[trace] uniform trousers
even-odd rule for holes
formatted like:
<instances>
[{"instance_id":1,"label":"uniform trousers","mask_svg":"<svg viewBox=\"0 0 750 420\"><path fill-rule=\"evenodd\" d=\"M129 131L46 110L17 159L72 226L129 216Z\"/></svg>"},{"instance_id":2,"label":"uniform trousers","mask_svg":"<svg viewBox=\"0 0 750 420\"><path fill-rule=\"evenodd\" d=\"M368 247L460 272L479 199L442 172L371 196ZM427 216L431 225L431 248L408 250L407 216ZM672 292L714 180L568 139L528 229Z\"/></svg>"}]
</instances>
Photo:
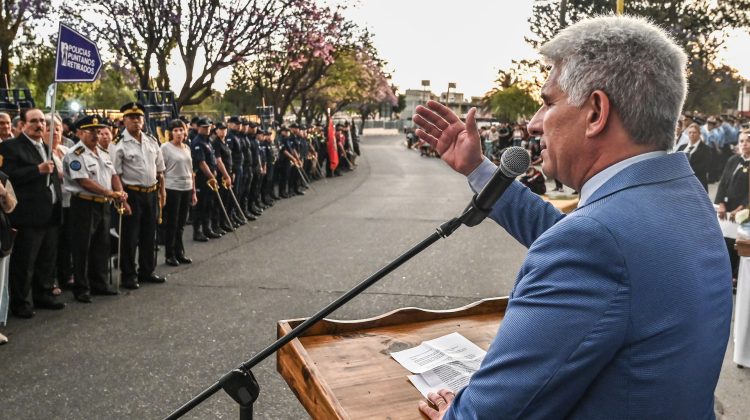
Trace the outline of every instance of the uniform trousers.
<instances>
[{"instance_id":1,"label":"uniform trousers","mask_svg":"<svg viewBox=\"0 0 750 420\"><path fill-rule=\"evenodd\" d=\"M255 181L256 177L252 168L252 166L246 166L244 169L244 176L242 181L243 185L243 194L240 199L241 209L244 213L249 207L252 202L250 198L252 191L252 186Z\"/></svg>"},{"instance_id":2,"label":"uniform trousers","mask_svg":"<svg viewBox=\"0 0 750 420\"><path fill-rule=\"evenodd\" d=\"M201 174L196 176L196 191L198 198L197 206L195 206L193 218L194 234L199 234L203 229L204 233L210 231L210 226L209 226L212 210L214 207L215 193L207 184L208 178Z\"/></svg>"},{"instance_id":3,"label":"uniform trousers","mask_svg":"<svg viewBox=\"0 0 750 420\"><path fill-rule=\"evenodd\" d=\"M252 179L247 207L248 208L251 206L260 202L261 189L263 181L259 166L257 169L253 167L253 175Z\"/></svg>"},{"instance_id":4,"label":"uniform trousers","mask_svg":"<svg viewBox=\"0 0 750 420\"><path fill-rule=\"evenodd\" d=\"M136 277L145 278L151 276L154 272L156 264L155 258L156 244L156 233L158 218L158 196L156 191L148 192L140 192L127 188L128 200L132 213L123 217L121 237L122 281L133 281ZM138 251L138 265L137 272L135 263L136 247Z\"/></svg>"},{"instance_id":5,"label":"uniform trousers","mask_svg":"<svg viewBox=\"0 0 750 420\"><path fill-rule=\"evenodd\" d=\"M71 245L75 281L74 292L77 295L94 291L116 291L116 285L110 284L108 273L108 263L110 255L110 203L100 203L73 196L71 200L69 223L73 237L77 239Z\"/></svg>"},{"instance_id":6,"label":"uniform trousers","mask_svg":"<svg viewBox=\"0 0 750 420\"><path fill-rule=\"evenodd\" d=\"M32 294L34 299L45 299L54 286L53 276L56 265L58 230L58 226L30 226L19 228L14 244L14 248L10 257L9 280L10 292L10 309L14 311L32 307Z\"/></svg>"},{"instance_id":7,"label":"uniform trousers","mask_svg":"<svg viewBox=\"0 0 750 420\"><path fill-rule=\"evenodd\" d=\"M275 196L274 186L275 178L275 164L269 163L267 165L267 171L263 181L263 184L261 190L263 197L273 199Z\"/></svg>"},{"instance_id":8,"label":"uniform trousers","mask_svg":"<svg viewBox=\"0 0 750 420\"><path fill-rule=\"evenodd\" d=\"M164 210L165 236L165 256L167 259L185 255L183 240L184 227L187 221L189 211L191 204L192 194L192 190L187 190L183 191L167 189L167 198Z\"/></svg>"}]
</instances>

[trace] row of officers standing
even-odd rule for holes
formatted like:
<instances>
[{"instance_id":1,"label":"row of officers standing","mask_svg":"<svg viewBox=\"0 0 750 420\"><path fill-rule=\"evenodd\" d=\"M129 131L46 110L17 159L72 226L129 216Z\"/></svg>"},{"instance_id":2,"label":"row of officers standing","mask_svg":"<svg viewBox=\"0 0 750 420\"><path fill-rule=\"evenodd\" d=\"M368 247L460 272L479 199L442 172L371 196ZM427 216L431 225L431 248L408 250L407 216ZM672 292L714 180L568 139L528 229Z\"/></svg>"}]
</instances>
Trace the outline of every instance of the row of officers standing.
<instances>
[{"instance_id":1,"label":"row of officers standing","mask_svg":"<svg viewBox=\"0 0 750 420\"><path fill-rule=\"evenodd\" d=\"M25 128L20 136L0 143L0 168L15 188L18 205L10 217L11 224L18 232L10 261L10 310L17 317L30 318L35 308L61 309L65 306L53 291L57 258L71 258L74 280L71 284L75 300L91 303L93 294L115 295L119 286L137 290L142 282L163 283L166 279L156 274L157 230L165 246L165 262L170 265L190 264L182 239L192 208L193 239L202 242L217 238L260 216L275 200L303 194L312 179L340 174L327 167L327 144L319 125L311 128L295 125L281 129L278 136L236 116L214 125L207 119L193 119L190 129L184 120L170 122L167 142L163 144L144 131L145 109L140 103L128 103L121 108L123 128L111 145L111 123L98 116L85 116L75 122L77 142L64 155L52 158L57 145L44 143L45 117L41 110L31 109L23 113ZM337 144L346 169L353 169L352 142L344 140L344 126L337 128ZM64 218L70 231L69 255L59 251L58 231ZM56 131L59 145L62 124L57 118L48 116ZM110 267L112 253L119 253L118 270ZM114 242L110 227L115 227L119 240Z\"/></svg>"}]
</instances>

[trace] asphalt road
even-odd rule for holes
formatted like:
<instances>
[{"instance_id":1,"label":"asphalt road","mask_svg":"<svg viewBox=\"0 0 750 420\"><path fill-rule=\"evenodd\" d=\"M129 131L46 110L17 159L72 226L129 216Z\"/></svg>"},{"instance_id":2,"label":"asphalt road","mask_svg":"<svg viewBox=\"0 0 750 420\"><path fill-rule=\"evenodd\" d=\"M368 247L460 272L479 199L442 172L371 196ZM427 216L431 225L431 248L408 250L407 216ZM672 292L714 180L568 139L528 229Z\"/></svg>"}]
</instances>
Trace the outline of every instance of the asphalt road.
<instances>
[{"instance_id":1,"label":"asphalt road","mask_svg":"<svg viewBox=\"0 0 750 420\"><path fill-rule=\"evenodd\" d=\"M442 222L460 213L472 196L465 180L437 159L423 158L403 147L403 136L366 136L362 145L363 155L356 170L341 177L315 183L307 195L281 201L257 220L239 230L239 241L230 235L204 244L190 241L191 229L186 231L186 243L194 264L173 268L161 265L157 272L169 275L166 285L150 285L112 297L95 297L94 304L80 304L67 295L68 308L58 312L40 310L32 320L12 319L2 330L12 342L0 347L0 419L126 419L161 418L274 340L277 320L304 317L312 314L432 232ZM490 220L477 227L461 229L433 246L331 316L337 319L361 319L406 306L441 309L458 307L485 297L508 295L526 250ZM296 419L308 416L275 369L274 357L253 369L262 389L255 410L256 419ZM717 393L725 419L749 417L750 369L737 370L728 358ZM237 418L237 407L230 398L221 391L184 418Z\"/></svg>"}]
</instances>

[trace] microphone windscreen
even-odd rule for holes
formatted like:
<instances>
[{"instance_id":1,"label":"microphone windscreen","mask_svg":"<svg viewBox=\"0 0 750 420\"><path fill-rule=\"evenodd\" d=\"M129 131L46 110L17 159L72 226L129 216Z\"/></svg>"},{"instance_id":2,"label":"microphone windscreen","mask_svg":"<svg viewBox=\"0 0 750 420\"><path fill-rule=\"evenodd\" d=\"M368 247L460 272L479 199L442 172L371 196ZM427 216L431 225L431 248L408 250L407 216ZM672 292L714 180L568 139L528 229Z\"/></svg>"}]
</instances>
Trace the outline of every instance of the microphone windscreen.
<instances>
[{"instance_id":1,"label":"microphone windscreen","mask_svg":"<svg viewBox=\"0 0 750 420\"><path fill-rule=\"evenodd\" d=\"M514 178L526 172L530 164L530 157L528 153L524 148L517 146L513 146L506 149L504 153L502 154L499 168L506 177Z\"/></svg>"}]
</instances>

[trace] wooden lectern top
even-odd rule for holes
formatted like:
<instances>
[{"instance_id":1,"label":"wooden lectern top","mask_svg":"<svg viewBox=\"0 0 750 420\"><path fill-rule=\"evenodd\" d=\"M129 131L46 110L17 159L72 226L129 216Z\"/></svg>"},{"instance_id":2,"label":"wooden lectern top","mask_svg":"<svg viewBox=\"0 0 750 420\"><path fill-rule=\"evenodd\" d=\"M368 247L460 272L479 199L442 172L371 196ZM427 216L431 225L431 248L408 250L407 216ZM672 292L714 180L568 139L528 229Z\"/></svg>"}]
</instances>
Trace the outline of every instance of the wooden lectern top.
<instances>
[{"instance_id":1,"label":"wooden lectern top","mask_svg":"<svg viewBox=\"0 0 750 420\"><path fill-rule=\"evenodd\" d=\"M460 333L483 349L487 350L502 320L508 301L507 297L486 299L455 310L435 311L412 308L399 309L375 318L353 321L324 320L316 324L301 337L284 346L277 354L277 369L313 419L423 419L416 405L423 397L406 377L411 373L390 357L390 353L417 346L423 342L454 332ZM302 323L304 319L279 321L277 330L280 338Z\"/></svg>"}]
</instances>

